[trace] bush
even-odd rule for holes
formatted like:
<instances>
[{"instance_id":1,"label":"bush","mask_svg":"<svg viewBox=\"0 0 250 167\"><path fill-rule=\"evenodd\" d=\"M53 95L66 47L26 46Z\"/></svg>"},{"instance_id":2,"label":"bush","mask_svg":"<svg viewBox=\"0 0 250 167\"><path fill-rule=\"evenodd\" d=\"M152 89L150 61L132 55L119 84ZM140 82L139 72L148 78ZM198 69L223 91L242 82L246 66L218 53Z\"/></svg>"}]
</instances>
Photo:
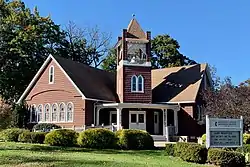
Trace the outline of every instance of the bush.
<instances>
[{"instance_id":1,"label":"bush","mask_svg":"<svg viewBox=\"0 0 250 167\"><path fill-rule=\"evenodd\" d=\"M236 151L244 153L250 153L250 144L244 144L243 147L238 147L236 150Z\"/></svg>"},{"instance_id":2,"label":"bush","mask_svg":"<svg viewBox=\"0 0 250 167\"><path fill-rule=\"evenodd\" d=\"M170 156L174 156L175 144L167 143L166 146L166 150L165 148L166 155Z\"/></svg>"},{"instance_id":3,"label":"bush","mask_svg":"<svg viewBox=\"0 0 250 167\"><path fill-rule=\"evenodd\" d=\"M28 132L24 131L26 132L21 133L18 138L19 143L20 142L29 143L38 143L43 144L45 139L45 135L48 133L44 132Z\"/></svg>"},{"instance_id":4,"label":"bush","mask_svg":"<svg viewBox=\"0 0 250 167\"><path fill-rule=\"evenodd\" d=\"M36 124L33 128L33 130L38 131L48 132L53 129L60 129L62 128L58 125L51 123L39 123L41 124Z\"/></svg>"},{"instance_id":5,"label":"bush","mask_svg":"<svg viewBox=\"0 0 250 167\"><path fill-rule=\"evenodd\" d=\"M243 134L243 143L246 144L250 144L250 134Z\"/></svg>"},{"instance_id":6,"label":"bush","mask_svg":"<svg viewBox=\"0 0 250 167\"><path fill-rule=\"evenodd\" d=\"M50 132L45 136L45 140L44 143L53 146L66 146L70 147L71 146L75 146L77 144L77 140L78 134L74 130L66 129L57 129L59 130L54 130Z\"/></svg>"},{"instance_id":7,"label":"bush","mask_svg":"<svg viewBox=\"0 0 250 167\"><path fill-rule=\"evenodd\" d=\"M190 162L201 163L201 164L206 162L207 156L207 149L203 146L199 144L193 143L186 143L182 142L180 143L176 143L174 154L174 155L179 157L185 161Z\"/></svg>"},{"instance_id":8,"label":"bush","mask_svg":"<svg viewBox=\"0 0 250 167\"><path fill-rule=\"evenodd\" d=\"M124 129L116 132L116 135L118 139L118 146L123 149L153 149L154 147L154 143L153 139L150 134L145 131L139 130L128 129Z\"/></svg>"},{"instance_id":9,"label":"bush","mask_svg":"<svg viewBox=\"0 0 250 167\"><path fill-rule=\"evenodd\" d=\"M96 128L94 129L89 129L83 132L81 132L79 136L77 142L78 140L78 145L82 147L89 148L103 149L107 149L116 148L117 140L117 139L114 133L111 131L107 129Z\"/></svg>"},{"instance_id":10,"label":"bush","mask_svg":"<svg viewBox=\"0 0 250 167\"><path fill-rule=\"evenodd\" d=\"M203 134L202 137L202 144L206 144L206 134Z\"/></svg>"},{"instance_id":11,"label":"bush","mask_svg":"<svg viewBox=\"0 0 250 167\"><path fill-rule=\"evenodd\" d=\"M224 167L244 167L245 165L245 156L238 152L228 151L227 151L220 149L209 149L208 154L208 162L214 164L214 165L218 165Z\"/></svg>"},{"instance_id":12,"label":"bush","mask_svg":"<svg viewBox=\"0 0 250 167\"><path fill-rule=\"evenodd\" d=\"M29 130L22 129L16 128L12 128L10 129L6 129L1 131L0 134L0 140L2 140L8 142L18 142L18 138L21 133L25 132L29 132Z\"/></svg>"}]
</instances>

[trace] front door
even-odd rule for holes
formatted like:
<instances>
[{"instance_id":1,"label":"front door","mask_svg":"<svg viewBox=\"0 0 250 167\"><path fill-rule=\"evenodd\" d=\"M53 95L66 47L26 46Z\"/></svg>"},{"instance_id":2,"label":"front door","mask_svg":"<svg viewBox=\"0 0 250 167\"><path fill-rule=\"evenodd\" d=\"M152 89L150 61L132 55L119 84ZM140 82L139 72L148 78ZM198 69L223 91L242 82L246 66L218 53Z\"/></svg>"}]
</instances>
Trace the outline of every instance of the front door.
<instances>
[{"instance_id":1,"label":"front door","mask_svg":"<svg viewBox=\"0 0 250 167\"><path fill-rule=\"evenodd\" d=\"M155 134L159 134L159 112L154 112L154 132Z\"/></svg>"},{"instance_id":2,"label":"front door","mask_svg":"<svg viewBox=\"0 0 250 167\"><path fill-rule=\"evenodd\" d=\"M144 111L130 111L129 114L129 129L135 129L146 130L146 112Z\"/></svg>"}]
</instances>

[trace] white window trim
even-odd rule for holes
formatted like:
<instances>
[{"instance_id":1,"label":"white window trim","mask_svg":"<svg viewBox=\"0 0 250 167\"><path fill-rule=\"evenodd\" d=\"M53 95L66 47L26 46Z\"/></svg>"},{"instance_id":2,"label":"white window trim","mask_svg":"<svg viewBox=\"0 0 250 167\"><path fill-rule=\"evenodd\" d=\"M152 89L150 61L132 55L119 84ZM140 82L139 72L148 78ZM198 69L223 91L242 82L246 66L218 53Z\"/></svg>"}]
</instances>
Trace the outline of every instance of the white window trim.
<instances>
[{"instance_id":1,"label":"white window trim","mask_svg":"<svg viewBox=\"0 0 250 167\"><path fill-rule=\"evenodd\" d=\"M66 122L74 122L74 104L72 102L68 102L66 106ZM71 104L72 106L72 120L70 121L68 121L68 104Z\"/></svg>"},{"instance_id":2,"label":"white window trim","mask_svg":"<svg viewBox=\"0 0 250 167\"><path fill-rule=\"evenodd\" d=\"M67 107L66 104L63 102L62 101L59 105L59 111L58 118L58 122L62 122L66 122L66 113L67 115L66 108ZM60 119L61 108L60 107L62 104L64 107L64 120L62 121Z\"/></svg>"},{"instance_id":3,"label":"white window trim","mask_svg":"<svg viewBox=\"0 0 250 167\"><path fill-rule=\"evenodd\" d=\"M37 118L36 119L36 121L34 121L33 122L32 117L33 107L35 110L35 114L36 116L37 117L37 113L36 115L37 109L35 104L33 104L30 109L30 121L28 122L33 123L37 123Z\"/></svg>"},{"instance_id":4,"label":"white window trim","mask_svg":"<svg viewBox=\"0 0 250 167\"><path fill-rule=\"evenodd\" d=\"M144 77L141 75L140 74L137 78L138 83L137 84L137 92L144 93ZM140 76L142 79L142 89L143 90L139 91L139 80Z\"/></svg>"},{"instance_id":5,"label":"white window trim","mask_svg":"<svg viewBox=\"0 0 250 167\"><path fill-rule=\"evenodd\" d=\"M44 109L42 104L39 104L37 107L37 121L38 123L43 122L43 111ZM40 105L42 110L41 113L41 120L39 122L38 120L39 107Z\"/></svg>"},{"instance_id":6,"label":"white window trim","mask_svg":"<svg viewBox=\"0 0 250 167\"><path fill-rule=\"evenodd\" d=\"M49 68L49 84L54 84L54 79L55 69L53 65L52 64ZM52 67L53 68L52 79L52 81L50 81L51 71Z\"/></svg>"},{"instance_id":7,"label":"white window trim","mask_svg":"<svg viewBox=\"0 0 250 167\"><path fill-rule=\"evenodd\" d=\"M131 92L138 93L144 93L144 77L141 75L138 76L134 75L131 77ZM141 91L137 90L139 89L139 77L143 78L142 79L142 90ZM133 77L137 78L136 79L136 90L133 90Z\"/></svg>"},{"instance_id":8,"label":"white window trim","mask_svg":"<svg viewBox=\"0 0 250 167\"><path fill-rule=\"evenodd\" d=\"M51 122L51 108L49 103L48 103L44 105L44 122L48 123ZM45 120L46 118L46 109L45 108L48 104L49 112L49 120Z\"/></svg>"},{"instance_id":9,"label":"white window trim","mask_svg":"<svg viewBox=\"0 0 250 167\"><path fill-rule=\"evenodd\" d=\"M58 104L57 103L53 103L51 106L51 113L50 111L51 115L50 113L51 121L52 122L59 122L58 119L58 114L59 114L58 110L59 112L58 108ZM56 111L57 116L56 114L56 121L53 121L53 119L52 115L54 112L53 108L55 105L57 110Z\"/></svg>"},{"instance_id":10,"label":"white window trim","mask_svg":"<svg viewBox=\"0 0 250 167\"><path fill-rule=\"evenodd\" d=\"M137 92L138 88L138 77L135 75L134 74L131 78L131 92ZM133 80L134 76L136 80L136 90L133 90Z\"/></svg>"}]
</instances>

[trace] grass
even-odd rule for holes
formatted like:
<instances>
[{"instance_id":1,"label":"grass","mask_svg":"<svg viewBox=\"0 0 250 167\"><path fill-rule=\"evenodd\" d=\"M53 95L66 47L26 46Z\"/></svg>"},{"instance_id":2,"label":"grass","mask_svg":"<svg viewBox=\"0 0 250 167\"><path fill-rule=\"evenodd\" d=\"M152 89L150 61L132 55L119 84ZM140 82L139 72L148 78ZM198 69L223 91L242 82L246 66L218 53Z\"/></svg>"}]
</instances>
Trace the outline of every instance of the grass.
<instances>
[{"instance_id":1,"label":"grass","mask_svg":"<svg viewBox=\"0 0 250 167\"><path fill-rule=\"evenodd\" d=\"M103 167L107 166L112 167L134 167L151 166L158 167L162 166L167 167L205 167L205 165L201 165L184 162L177 158L172 157L168 157L164 155L164 150L144 151L133 151L111 150L95 150L79 148L73 148L53 147L45 145L35 144L13 143L8 143L0 142L0 167L36 167L34 166L43 167L54 167L56 166L65 167L63 166L78 167L82 166L87 167Z\"/></svg>"}]
</instances>

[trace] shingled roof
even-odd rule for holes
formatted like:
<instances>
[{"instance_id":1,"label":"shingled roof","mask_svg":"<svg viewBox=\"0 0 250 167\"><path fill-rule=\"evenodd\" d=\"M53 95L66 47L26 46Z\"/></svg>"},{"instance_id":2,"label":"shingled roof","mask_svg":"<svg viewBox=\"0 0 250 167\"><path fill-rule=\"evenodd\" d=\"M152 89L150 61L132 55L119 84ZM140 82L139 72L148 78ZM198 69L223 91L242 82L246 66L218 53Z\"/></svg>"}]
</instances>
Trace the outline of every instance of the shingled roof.
<instances>
[{"instance_id":1,"label":"shingled roof","mask_svg":"<svg viewBox=\"0 0 250 167\"><path fill-rule=\"evenodd\" d=\"M76 85L79 88L86 98L98 99L100 100L115 101L117 100L116 89L115 80L116 82L116 77L114 73L109 72L95 68L89 66L81 63L60 57L56 56L54 56L54 57L64 70L69 76Z\"/></svg>"},{"instance_id":2,"label":"shingled roof","mask_svg":"<svg viewBox=\"0 0 250 167\"><path fill-rule=\"evenodd\" d=\"M195 101L204 75L202 75L206 72L207 66L207 64L197 64L195 65L185 66L179 67L167 68L152 70L152 96L153 102L171 102L175 103L189 102L193 102Z\"/></svg>"},{"instance_id":3,"label":"shingled roof","mask_svg":"<svg viewBox=\"0 0 250 167\"><path fill-rule=\"evenodd\" d=\"M128 26L127 31L130 35L129 37L142 39L146 39L146 35L139 24L135 18L133 18L130 22Z\"/></svg>"}]
</instances>

